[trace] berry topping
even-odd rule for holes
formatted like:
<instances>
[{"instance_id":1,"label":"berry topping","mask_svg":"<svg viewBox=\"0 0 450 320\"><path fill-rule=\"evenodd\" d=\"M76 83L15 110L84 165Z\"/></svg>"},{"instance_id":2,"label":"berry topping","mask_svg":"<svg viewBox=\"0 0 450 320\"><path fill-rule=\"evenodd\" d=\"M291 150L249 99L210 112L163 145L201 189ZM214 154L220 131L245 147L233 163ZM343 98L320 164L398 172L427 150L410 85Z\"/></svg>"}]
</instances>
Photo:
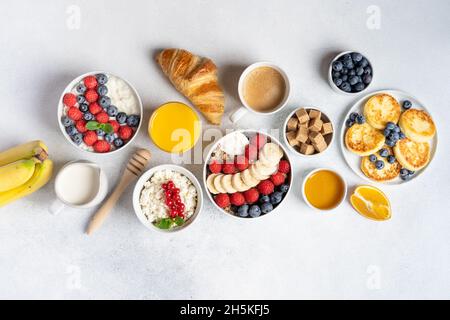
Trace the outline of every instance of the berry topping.
<instances>
[{"instance_id":1,"label":"berry topping","mask_svg":"<svg viewBox=\"0 0 450 320\"><path fill-rule=\"evenodd\" d=\"M240 206L244 204L245 202L245 198L243 194L239 192L231 194L230 199L230 203L236 206Z\"/></svg>"},{"instance_id":2,"label":"berry topping","mask_svg":"<svg viewBox=\"0 0 450 320\"><path fill-rule=\"evenodd\" d=\"M225 208L229 206L230 204L230 199L228 195L228 194L223 193L215 196L214 199L217 205L221 208Z\"/></svg>"},{"instance_id":3,"label":"berry topping","mask_svg":"<svg viewBox=\"0 0 450 320\"><path fill-rule=\"evenodd\" d=\"M265 181L261 181L258 185L257 188L260 193L264 195L268 195L272 193L274 190L274 185L272 181L268 180L263 180Z\"/></svg>"},{"instance_id":4,"label":"berry topping","mask_svg":"<svg viewBox=\"0 0 450 320\"><path fill-rule=\"evenodd\" d=\"M252 205L249 210L249 215L253 218L259 217L261 214L261 210L259 206L257 205Z\"/></svg>"},{"instance_id":5,"label":"berry topping","mask_svg":"<svg viewBox=\"0 0 450 320\"><path fill-rule=\"evenodd\" d=\"M247 145L246 144L245 150L245 154L246 158L250 161L253 161L257 159L258 154L258 150L256 146L251 144Z\"/></svg>"},{"instance_id":6,"label":"berry topping","mask_svg":"<svg viewBox=\"0 0 450 320\"><path fill-rule=\"evenodd\" d=\"M290 165L288 161L286 160L282 160L279 162L278 171L286 174L290 172Z\"/></svg>"},{"instance_id":7,"label":"berry topping","mask_svg":"<svg viewBox=\"0 0 450 320\"><path fill-rule=\"evenodd\" d=\"M235 167L239 170L237 171L242 171L248 168L249 164L248 160L245 156L241 155L240 155L236 157L235 162Z\"/></svg>"},{"instance_id":8,"label":"berry topping","mask_svg":"<svg viewBox=\"0 0 450 320\"><path fill-rule=\"evenodd\" d=\"M107 113L105 112L101 112L96 115L96 120L100 123L107 123L109 121L109 117Z\"/></svg>"},{"instance_id":9,"label":"berry topping","mask_svg":"<svg viewBox=\"0 0 450 320\"><path fill-rule=\"evenodd\" d=\"M104 74L97 74L96 77L98 84L103 85L107 83L108 79L108 77Z\"/></svg>"},{"instance_id":10,"label":"berry topping","mask_svg":"<svg viewBox=\"0 0 450 320\"><path fill-rule=\"evenodd\" d=\"M130 115L127 119L126 121L127 125L133 127L137 127L139 123L140 119L141 118L137 115Z\"/></svg>"},{"instance_id":11,"label":"berry topping","mask_svg":"<svg viewBox=\"0 0 450 320\"><path fill-rule=\"evenodd\" d=\"M248 217L248 213L249 207L247 204L243 204L245 205L240 206L237 211L238 215L243 218Z\"/></svg>"},{"instance_id":12,"label":"berry topping","mask_svg":"<svg viewBox=\"0 0 450 320\"><path fill-rule=\"evenodd\" d=\"M133 134L133 130L130 127L126 126L121 126L119 130L119 137L123 140L127 140L131 138Z\"/></svg>"},{"instance_id":13,"label":"berry topping","mask_svg":"<svg viewBox=\"0 0 450 320\"><path fill-rule=\"evenodd\" d=\"M95 115L99 113L103 110L100 105L96 102L94 102L89 105L89 109L90 113L93 113L91 114Z\"/></svg>"},{"instance_id":14,"label":"berry topping","mask_svg":"<svg viewBox=\"0 0 450 320\"><path fill-rule=\"evenodd\" d=\"M266 202L261 205L261 209L262 213L266 214L273 210L273 206L270 202Z\"/></svg>"},{"instance_id":15,"label":"berry topping","mask_svg":"<svg viewBox=\"0 0 450 320\"><path fill-rule=\"evenodd\" d=\"M98 140L97 135L94 131L87 131L84 135L84 136L83 140L86 145L90 146L94 145L97 141Z\"/></svg>"},{"instance_id":16,"label":"berry topping","mask_svg":"<svg viewBox=\"0 0 450 320\"><path fill-rule=\"evenodd\" d=\"M209 169L211 172L216 174L221 172L222 170L222 166L219 162L214 160L215 161L212 161L209 165Z\"/></svg>"},{"instance_id":17,"label":"berry topping","mask_svg":"<svg viewBox=\"0 0 450 320\"><path fill-rule=\"evenodd\" d=\"M118 114L118 108L116 106L110 105L106 110L109 116L114 117Z\"/></svg>"},{"instance_id":18,"label":"berry topping","mask_svg":"<svg viewBox=\"0 0 450 320\"><path fill-rule=\"evenodd\" d=\"M113 127L114 133L117 133L118 132L120 128L120 124L115 120L111 120L110 119L109 124Z\"/></svg>"},{"instance_id":19,"label":"berry topping","mask_svg":"<svg viewBox=\"0 0 450 320\"><path fill-rule=\"evenodd\" d=\"M123 140L119 138L116 138L114 141L114 146L118 148L122 147L124 144Z\"/></svg>"},{"instance_id":20,"label":"berry topping","mask_svg":"<svg viewBox=\"0 0 450 320\"><path fill-rule=\"evenodd\" d=\"M97 92L100 96L105 96L108 92L108 88L104 85L100 85L99 87L98 85Z\"/></svg>"},{"instance_id":21,"label":"berry topping","mask_svg":"<svg viewBox=\"0 0 450 320\"><path fill-rule=\"evenodd\" d=\"M86 126L86 121L84 120L78 120L75 125L77 130L81 133L85 133L87 131Z\"/></svg>"},{"instance_id":22,"label":"berry topping","mask_svg":"<svg viewBox=\"0 0 450 320\"><path fill-rule=\"evenodd\" d=\"M95 151L96 152L101 153L105 153L110 151L110 145L107 141L103 140L98 140L98 141L94 143L93 147Z\"/></svg>"},{"instance_id":23,"label":"berry topping","mask_svg":"<svg viewBox=\"0 0 450 320\"><path fill-rule=\"evenodd\" d=\"M75 95L71 93L66 93L63 97L63 101L64 105L65 105L69 107L73 107L77 103L77 99Z\"/></svg>"},{"instance_id":24,"label":"berry topping","mask_svg":"<svg viewBox=\"0 0 450 320\"><path fill-rule=\"evenodd\" d=\"M259 192L254 188L252 188L244 192L244 197L246 202L250 204L257 202L259 198Z\"/></svg>"},{"instance_id":25,"label":"berry topping","mask_svg":"<svg viewBox=\"0 0 450 320\"><path fill-rule=\"evenodd\" d=\"M70 107L67 112L67 116L71 119L75 121L76 121L80 120L83 116L82 112L79 109L75 107Z\"/></svg>"},{"instance_id":26,"label":"berry topping","mask_svg":"<svg viewBox=\"0 0 450 320\"><path fill-rule=\"evenodd\" d=\"M97 85L97 80L95 76L88 76L83 79L83 82L87 89L94 89Z\"/></svg>"},{"instance_id":27,"label":"berry topping","mask_svg":"<svg viewBox=\"0 0 450 320\"><path fill-rule=\"evenodd\" d=\"M281 173L282 172L278 172L274 174L269 177L275 186L279 186L279 185L283 184L286 178L285 174Z\"/></svg>"},{"instance_id":28,"label":"berry topping","mask_svg":"<svg viewBox=\"0 0 450 320\"><path fill-rule=\"evenodd\" d=\"M270 195L270 204L271 202L274 206L275 205L281 202L283 197L283 193L282 192L276 191Z\"/></svg>"},{"instance_id":29,"label":"berry topping","mask_svg":"<svg viewBox=\"0 0 450 320\"><path fill-rule=\"evenodd\" d=\"M71 119L67 116L63 116L61 119L61 121L64 127L68 127L74 124L73 120Z\"/></svg>"},{"instance_id":30,"label":"berry topping","mask_svg":"<svg viewBox=\"0 0 450 320\"><path fill-rule=\"evenodd\" d=\"M99 100L99 103L101 107L106 108L110 106L111 104L111 99L109 97L105 96L101 96Z\"/></svg>"},{"instance_id":31,"label":"berry topping","mask_svg":"<svg viewBox=\"0 0 450 320\"><path fill-rule=\"evenodd\" d=\"M223 170L222 168L223 173L228 174L234 174L236 171L236 169L233 163L227 163L223 164Z\"/></svg>"},{"instance_id":32,"label":"berry topping","mask_svg":"<svg viewBox=\"0 0 450 320\"><path fill-rule=\"evenodd\" d=\"M116 121L117 120L119 124L125 124L127 120L127 115L123 112L119 112L116 117Z\"/></svg>"},{"instance_id":33,"label":"berry topping","mask_svg":"<svg viewBox=\"0 0 450 320\"><path fill-rule=\"evenodd\" d=\"M250 144L251 144L257 147L258 150L262 148L266 142L267 138L263 135L258 133L256 135L251 138Z\"/></svg>"},{"instance_id":34,"label":"berry topping","mask_svg":"<svg viewBox=\"0 0 450 320\"><path fill-rule=\"evenodd\" d=\"M85 112L83 116L84 120L89 121L93 120L94 119L94 115L90 112Z\"/></svg>"},{"instance_id":35,"label":"berry topping","mask_svg":"<svg viewBox=\"0 0 450 320\"><path fill-rule=\"evenodd\" d=\"M86 103L81 103L79 106L79 110L84 113L88 111L89 109L89 105Z\"/></svg>"},{"instance_id":36,"label":"berry topping","mask_svg":"<svg viewBox=\"0 0 450 320\"><path fill-rule=\"evenodd\" d=\"M87 102L91 103L97 101L98 97L98 95L96 91L91 89L85 93L85 98Z\"/></svg>"}]
</instances>

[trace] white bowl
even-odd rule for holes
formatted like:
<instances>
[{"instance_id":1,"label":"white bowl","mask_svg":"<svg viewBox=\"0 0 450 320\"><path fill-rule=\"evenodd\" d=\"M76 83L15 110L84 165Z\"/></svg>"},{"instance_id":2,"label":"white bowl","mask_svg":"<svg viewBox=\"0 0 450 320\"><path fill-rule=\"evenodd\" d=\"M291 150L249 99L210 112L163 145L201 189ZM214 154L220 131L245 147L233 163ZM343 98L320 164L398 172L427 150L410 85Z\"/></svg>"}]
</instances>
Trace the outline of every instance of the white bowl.
<instances>
[{"instance_id":1,"label":"white bowl","mask_svg":"<svg viewBox=\"0 0 450 320\"><path fill-rule=\"evenodd\" d=\"M304 109L308 111L312 109L317 110L322 112L322 117L324 117L327 121L331 123L333 128L333 131L330 138L327 137L330 135L326 135L327 147L325 150L320 153L315 153L311 155L307 155L303 154L290 145L287 139L286 133L287 124L289 120L290 119L294 116L295 112L303 108L298 108L291 112L289 116L286 119L283 126L283 138L286 145L289 150L297 155L301 157L308 158L313 158L317 156L323 155L330 147L334 140L335 132L335 126L332 120L324 113L320 110L315 108L306 108Z\"/></svg>"},{"instance_id":2,"label":"white bowl","mask_svg":"<svg viewBox=\"0 0 450 320\"><path fill-rule=\"evenodd\" d=\"M271 135L267 133L256 130L246 129L241 130L237 130L228 134L236 133L236 132L253 134L260 133L270 138L272 143L273 142L280 146L284 154L290 165L290 173L289 175L290 179L288 183L289 184L289 188L284 197L282 201L270 212L266 214L263 214L256 218L244 218L227 212L218 206L214 200L212 195L209 191L206 182L208 166L209 161L213 152L221 142L226 135L221 138L210 147L204 164L203 173L203 184L209 199L218 210L229 216L242 220L253 220L261 218L272 214L280 209L283 203L288 196L292 188L293 184L293 164L286 150L282 144L275 138Z\"/></svg>"},{"instance_id":3,"label":"white bowl","mask_svg":"<svg viewBox=\"0 0 450 320\"><path fill-rule=\"evenodd\" d=\"M188 170L180 166L176 165L160 165L150 169L143 173L135 185L133 193L133 207L136 215L142 224L148 228L148 229L161 231L162 232L173 232L182 230L193 223L199 213L202 209L203 203L203 196L202 189L199 182L195 176ZM162 170L171 170L180 173L188 178L192 183L196 189L197 193L197 205L194 214L181 226L170 229L165 230L157 227L152 224L146 217L143 213L139 202L140 196L143 189L145 183L152 177L154 173Z\"/></svg>"},{"instance_id":4,"label":"white bowl","mask_svg":"<svg viewBox=\"0 0 450 320\"><path fill-rule=\"evenodd\" d=\"M328 72L328 81L333 90L339 93L347 95L356 95L361 93L367 90L368 87L373 83L374 79L374 72L373 65L371 61L367 56L367 55L360 53L364 56L363 57L367 59L372 70L372 81L362 90L358 92L346 92L342 90L334 84L332 77L332 72L333 72L332 68L332 64L341 57L346 54L356 52L360 52L358 51L345 51L340 53L330 62Z\"/></svg>"},{"instance_id":5,"label":"white bowl","mask_svg":"<svg viewBox=\"0 0 450 320\"><path fill-rule=\"evenodd\" d=\"M127 80L114 74L103 71L93 71L86 73L79 76L70 82L64 90L59 99L58 103L57 120L61 131L63 135L69 143L78 149L88 153L93 154L105 155L112 154L124 149L129 145L130 145L137 135L141 127L143 120L142 118L143 114L143 105L141 99L136 90ZM139 124L134 133L133 137L123 146L112 151L104 153L99 153L87 150L82 148L78 145L74 143L70 137L66 132L64 127L61 122L61 119L63 115L63 108L64 110L63 101L63 97L66 93L71 92L74 87L86 76L100 74L98 73L102 73L108 76L113 76L118 78L122 80L130 87L134 94L136 98L138 103L140 120Z\"/></svg>"}]
</instances>

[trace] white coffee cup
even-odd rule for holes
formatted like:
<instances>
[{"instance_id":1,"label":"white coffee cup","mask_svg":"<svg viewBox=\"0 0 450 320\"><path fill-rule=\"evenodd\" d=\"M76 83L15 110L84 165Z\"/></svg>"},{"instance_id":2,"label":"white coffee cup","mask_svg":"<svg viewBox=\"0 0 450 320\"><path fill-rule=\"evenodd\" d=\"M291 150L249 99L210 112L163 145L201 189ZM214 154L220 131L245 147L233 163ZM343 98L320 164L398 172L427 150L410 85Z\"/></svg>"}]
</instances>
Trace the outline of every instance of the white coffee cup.
<instances>
[{"instance_id":1,"label":"white coffee cup","mask_svg":"<svg viewBox=\"0 0 450 320\"><path fill-rule=\"evenodd\" d=\"M290 96L290 83L287 75L281 68L274 64L269 62L258 62L249 66L244 70L239 79L238 86L238 92L240 100L243 106L239 108L231 114L230 119L233 123L236 122L246 114L250 112L250 113L262 115L271 115L281 110L287 103ZM285 90L285 94L281 102L270 111L258 111L254 110L251 106L249 106L244 98L244 88L246 79L249 74L256 69L262 67L268 67L272 68L280 73L284 80L286 86Z\"/></svg>"},{"instance_id":2,"label":"white coffee cup","mask_svg":"<svg viewBox=\"0 0 450 320\"><path fill-rule=\"evenodd\" d=\"M108 187L107 182L107 177L103 170L95 163L84 160L72 161L64 165L57 174L54 188L57 199L55 199L49 208L50 213L57 214L61 212L66 206L74 208L84 209L93 207L99 204L106 196Z\"/></svg>"}]
</instances>

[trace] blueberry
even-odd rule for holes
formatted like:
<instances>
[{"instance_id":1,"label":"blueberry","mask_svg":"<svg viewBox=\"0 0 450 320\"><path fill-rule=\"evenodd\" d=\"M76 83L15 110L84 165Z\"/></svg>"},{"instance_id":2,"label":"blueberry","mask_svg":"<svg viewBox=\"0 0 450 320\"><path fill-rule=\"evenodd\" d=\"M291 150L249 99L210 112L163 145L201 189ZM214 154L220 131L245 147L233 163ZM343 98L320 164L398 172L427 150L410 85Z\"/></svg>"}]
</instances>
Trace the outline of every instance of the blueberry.
<instances>
[{"instance_id":1,"label":"blueberry","mask_svg":"<svg viewBox=\"0 0 450 320\"><path fill-rule=\"evenodd\" d=\"M278 191L276 191L270 195L270 202L275 205L276 204L280 203L282 200L283 194L280 192Z\"/></svg>"},{"instance_id":2,"label":"blueberry","mask_svg":"<svg viewBox=\"0 0 450 320\"><path fill-rule=\"evenodd\" d=\"M270 202L266 202L261 205L261 210L263 214L266 214L273 210L273 206Z\"/></svg>"},{"instance_id":3,"label":"blueberry","mask_svg":"<svg viewBox=\"0 0 450 320\"><path fill-rule=\"evenodd\" d=\"M263 204L264 203L270 202L270 197L267 195L262 195L259 199L259 203Z\"/></svg>"},{"instance_id":4,"label":"blueberry","mask_svg":"<svg viewBox=\"0 0 450 320\"><path fill-rule=\"evenodd\" d=\"M81 103L79 107L79 110L84 113L86 113L89 109L89 105L86 103Z\"/></svg>"},{"instance_id":5,"label":"blueberry","mask_svg":"<svg viewBox=\"0 0 450 320\"><path fill-rule=\"evenodd\" d=\"M377 159L376 155L372 154L369 156L369 161L373 163L374 163L378 160Z\"/></svg>"},{"instance_id":6,"label":"blueberry","mask_svg":"<svg viewBox=\"0 0 450 320\"><path fill-rule=\"evenodd\" d=\"M415 171L409 170L408 171L409 176L410 175L414 175L415 173Z\"/></svg>"},{"instance_id":7,"label":"blueberry","mask_svg":"<svg viewBox=\"0 0 450 320\"><path fill-rule=\"evenodd\" d=\"M392 122L389 122L386 124L386 128L390 130L395 130L393 129L397 126Z\"/></svg>"},{"instance_id":8,"label":"blueberry","mask_svg":"<svg viewBox=\"0 0 450 320\"><path fill-rule=\"evenodd\" d=\"M246 218L244 217L248 217L248 212L249 206L246 204L243 205L237 208L237 214L241 217Z\"/></svg>"},{"instance_id":9,"label":"blueberry","mask_svg":"<svg viewBox=\"0 0 450 320\"><path fill-rule=\"evenodd\" d=\"M119 138L116 138L114 141L114 146L118 148L122 147L124 144L123 140Z\"/></svg>"},{"instance_id":10,"label":"blueberry","mask_svg":"<svg viewBox=\"0 0 450 320\"><path fill-rule=\"evenodd\" d=\"M351 60L345 60L343 63L345 68L346 67L348 69L353 69L354 67L353 61L350 59Z\"/></svg>"},{"instance_id":11,"label":"blueberry","mask_svg":"<svg viewBox=\"0 0 450 320\"><path fill-rule=\"evenodd\" d=\"M351 59L351 54L349 53L344 54L340 59L342 60L342 61Z\"/></svg>"},{"instance_id":12,"label":"blueberry","mask_svg":"<svg viewBox=\"0 0 450 320\"><path fill-rule=\"evenodd\" d=\"M74 125L69 125L71 126L66 127L66 132L69 136L73 136L78 133L78 131L75 127Z\"/></svg>"},{"instance_id":13,"label":"blueberry","mask_svg":"<svg viewBox=\"0 0 450 320\"><path fill-rule=\"evenodd\" d=\"M359 66L363 67L364 69L369 64L367 59L365 58L364 58L359 62Z\"/></svg>"},{"instance_id":14,"label":"blueberry","mask_svg":"<svg viewBox=\"0 0 450 320\"><path fill-rule=\"evenodd\" d=\"M339 78L334 78L333 80L334 84L338 87L342 84L343 80Z\"/></svg>"},{"instance_id":15,"label":"blueberry","mask_svg":"<svg viewBox=\"0 0 450 320\"><path fill-rule=\"evenodd\" d=\"M366 75L370 75L372 74L372 70L370 66L368 66L363 69L363 73Z\"/></svg>"},{"instance_id":16,"label":"blueberry","mask_svg":"<svg viewBox=\"0 0 450 320\"><path fill-rule=\"evenodd\" d=\"M286 193L289 189L289 185L287 184L283 184L279 187L279 191L283 193Z\"/></svg>"},{"instance_id":17,"label":"blueberry","mask_svg":"<svg viewBox=\"0 0 450 320\"><path fill-rule=\"evenodd\" d=\"M84 96L80 94L81 95L77 95L76 99L79 104L86 102L86 100Z\"/></svg>"},{"instance_id":18,"label":"blueberry","mask_svg":"<svg viewBox=\"0 0 450 320\"><path fill-rule=\"evenodd\" d=\"M119 124L124 124L127 120L127 115L123 112L119 112L116 117L116 121L117 120Z\"/></svg>"},{"instance_id":19,"label":"blueberry","mask_svg":"<svg viewBox=\"0 0 450 320\"><path fill-rule=\"evenodd\" d=\"M341 86L340 85L340 89L344 91L345 92L351 92L351 85L347 82L343 82Z\"/></svg>"},{"instance_id":20,"label":"blueberry","mask_svg":"<svg viewBox=\"0 0 450 320\"><path fill-rule=\"evenodd\" d=\"M76 87L76 91L81 94L84 94L86 92L86 88L84 84L85 83L79 83Z\"/></svg>"},{"instance_id":21,"label":"blueberry","mask_svg":"<svg viewBox=\"0 0 450 320\"><path fill-rule=\"evenodd\" d=\"M388 163L393 164L396 160L394 156L393 155L389 155L387 158Z\"/></svg>"},{"instance_id":22,"label":"blueberry","mask_svg":"<svg viewBox=\"0 0 450 320\"><path fill-rule=\"evenodd\" d=\"M342 82L346 82L348 79L348 75L344 74L346 75L341 76L341 78Z\"/></svg>"},{"instance_id":23,"label":"blueberry","mask_svg":"<svg viewBox=\"0 0 450 320\"><path fill-rule=\"evenodd\" d=\"M352 70L349 70L348 75L351 76L355 76L356 75L356 71L354 69L350 69Z\"/></svg>"},{"instance_id":24,"label":"blueberry","mask_svg":"<svg viewBox=\"0 0 450 320\"><path fill-rule=\"evenodd\" d=\"M391 130L387 128L386 127L383 131L383 135L386 137L387 137L391 134L392 130Z\"/></svg>"},{"instance_id":25,"label":"blueberry","mask_svg":"<svg viewBox=\"0 0 450 320\"><path fill-rule=\"evenodd\" d=\"M83 116L84 120L89 121L90 121L94 119L94 115L93 114L89 112L85 112Z\"/></svg>"},{"instance_id":26,"label":"blueberry","mask_svg":"<svg viewBox=\"0 0 450 320\"><path fill-rule=\"evenodd\" d=\"M343 68L341 71L342 76L343 75L347 75L348 73L348 69L347 68Z\"/></svg>"},{"instance_id":27,"label":"blueberry","mask_svg":"<svg viewBox=\"0 0 450 320\"><path fill-rule=\"evenodd\" d=\"M409 175L409 171L405 168L402 168L400 171L400 175L401 177Z\"/></svg>"},{"instance_id":28,"label":"blueberry","mask_svg":"<svg viewBox=\"0 0 450 320\"><path fill-rule=\"evenodd\" d=\"M78 133L74 134L71 138L74 143L78 145L83 141L83 137L81 133Z\"/></svg>"},{"instance_id":29,"label":"blueberry","mask_svg":"<svg viewBox=\"0 0 450 320\"><path fill-rule=\"evenodd\" d=\"M399 132L399 139L403 139L406 138L405 134L403 132Z\"/></svg>"},{"instance_id":30,"label":"blueberry","mask_svg":"<svg viewBox=\"0 0 450 320\"><path fill-rule=\"evenodd\" d=\"M342 62L338 61L334 61L332 65L332 68L333 70L338 72L342 70L343 66Z\"/></svg>"},{"instance_id":31,"label":"blueberry","mask_svg":"<svg viewBox=\"0 0 450 320\"><path fill-rule=\"evenodd\" d=\"M108 88L104 85L100 85L97 89L97 93L101 96L106 96L108 92Z\"/></svg>"},{"instance_id":32,"label":"blueberry","mask_svg":"<svg viewBox=\"0 0 450 320\"><path fill-rule=\"evenodd\" d=\"M74 124L73 120L66 116L63 116L61 119L61 121L64 127L68 127Z\"/></svg>"},{"instance_id":33,"label":"blueberry","mask_svg":"<svg viewBox=\"0 0 450 320\"><path fill-rule=\"evenodd\" d=\"M368 74L364 75L362 79L363 83L367 85L368 84L370 84L372 80L372 76Z\"/></svg>"},{"instance_id":34,"label":"blueberry","mask_svg":"<svg viewBox=\"0 0 450 320\"><path fill-rule=\"evenodd\" d=\"M257 205L252 205L249 209L249 215L253 218L259 217L261 214L261 210L259 206Z\"/></svg>"},{"instance_id":35,"label":"blueberry","mask_svg":"<svg viewBox=\"0 0 450 320\"><path fill-rule=\"evenodd\" d=\"M362 82L358 82L354 87L355 91L359 92L360 91L364 90L365 86Z\"/></svg>"},{"instance_id":36,"label":"blueberry","mask_svg":"<svg viewBox=\"0 0 450 320\"><path fill-rule=\"evenodd\" d=\"M412 105L411 101L407 100L406 99L403 103L403 108L406 110L410 109L412 106Z\"/></svg>"},{"instance_id":37,"label":"blueberry","mask_svg":"<svg viewBox=\"0 0 450 320\"><path fill-rule=\"evenodd\" d=\"M399 139L399 133L394 131L394 132L391 133L388 138L390 139L388 140L398 141Z\"/></svg>"},{"instance_id":38,"label":"blueberry","mask_svg":"<svg viewBox=\"0 0 450 320\"><path fill-rule=\"evenodd\" d=\"M356 70L356 74L359 76L363 75L364 71L364 68L360 67L359 66Z\"/></svg>"},{"instance_id":39,"label":"blueberry","mask_svg":"<svg viewBox=\"0 0 450 320\"><path fill-rule=\"evenodd\" d=\"M352 75L349 79L350 86L351 84L352 86L357 84L358 82L358 77L353 75L353 77Z\"/></svg>"},{"instance_id":40,"label":"blueberry","mask_svg":"<svg viewBox=\"0 0 450 320\"><path fill-rule=\"evenodd\" d=\"M137 127L139 123L140 119L138 115L130 115L127 119L126 123L127 123L128 126L133 127Z\"/></svg>"},{"instance_id":41,"label":"blueberry","mask_svg":"<svg viewBox=\"0 0 450 320\"><path fill-rule=\"evenodd\" d=\"M99 100L99 103L101 107L105 108L109 106L110 106L111 102L111 99L107 96L101 96Z\"/></svg>"},{"instance_id":42,"label":"blueberry","mask_svg":"<svg viewBox=\"0 0 450 320\"><path fill-rule=\"evenodd\" d=\"M386 138L385 144L389 146L390 147L394 147L396 143L396 141L391 140L388 138L387 140Z\"/></svg>"},{"instance_id":43,"label":"blueberry","mask_svg":"<svg viewBox=\"0 0 450 320\"><path fill-rule=\"evenodd\" d=\"M118 110L116 106L111 105L109 106L108 106L106 110L107 110L107 114L111 117L115 117L118 113Z\"/></svg>"},{"instance_id":44,"label":"blueberry","mask_svg":"<svg viewBox=\"0 0 450 320\"><path fill-rule=\"evenodd\" d=\"M349 117L350 120L352 121L356 121L356 117L357 118L359 114L355 112L352 112Z\"/></svg>"},{"instance_id":45,"label":"blueberry","mask_svg":"<svg viewBox=\"0 0 450 320\"><path fill-rule=\"evenodd\" d=\"M381 157L387 157L389 154L388 150L384 148L383 148L379 150L379 153Z\"/></svg>"},{"instance_id":46,"label":"blueberry","mask_svg":"<svg viewBox=\"0 0 450 320\"><path fill-rule=\"evenodd\" d=\"M97 82L101 85L103 85L107 83L108 79L108 77L104 74L97 74L96 76Z\"/></svg>"},{"instance_id":47,"label":"blueberry","mask_svg":"<svg viewBox=\"0 0 450 320\"><path fill-rule=\"evenodd\" d=\"M340 72L335 71L333 72L332 73L332 77L335 78L340 78L341 75Z\"/></svg>"},{"instance_id":48,"label":"blueberry","mask_svg":"<svg viewBox=\"0 0 450 320\"><path fill-rule=\"evenodd\" d=\"M97 129L96 132L97 135L100 136L100 137L105 135L105 131L101 129Z\"/></svg>"},{"instance_id":49,"label":"blueberry","mask_svg":"<svg viewBox=\"0 0 450 320\"><path fill-rule=\"evenodd\" d=\"M401 130L399 126L397 125L396 125L393 130L394 132L399 133Z\"/></svg>"},{"instance_id":50,"label":"blueberry","mask_svg":"<svg viewBox=\"0 0 450 320\"><path fill-rule=\"evenodd\" d=\"M363 58L362 54L355 52L354 52L351 54L353 61L358 62L362 60Z\"/></svg>"},{"instance_id":51,"label":"blueberry","mask_svg":"<svg viewBox=\"0 0 450 320\"><path fill-rule=\"evenodd\" d=\"M114 134L106 134L104 137L105 140L109 143L114 143L112 142L116 139L115 138Z\"/></svg>"},{"instance_id":52,"label":"blueberry","mask_svg":"<svg viewBox=\"0 0 450 320\"><path fill-rule=\"evenodd\" d=\"M385 165L383 161L379 160L378 159L375 163L375 165L376 169L380 170L384 168Z\"/></svg>"},{"instance_id":53,"label":"blueberry","mask_svg":"<svg viewBox=\"0 0 450 320\"><path fill-rule=\"evenodd\" d=\"M358 115L356 119L356 121L358 124L362 124L365 123L365 117L362 115Z\"/></svg>"},{"instance_id":54,"label":"blueberry","mask_svg":"<svg viewBox=\"0 0 450 320\"><path fill-rule=\"evenodd\" d=\"M350 120L352 119L347 119L345 123L346 127L349 128L354 125L354 121Z\"/></svg>"},{"instance_id":55,"label":"blueberry","mask_svg":"<svg viewBox=\"0 0 450 320\"><path fill-rule=\"evenodd\" d=\"M410 180L412 176L413 175L406 174L408 175L402 176L401 174L400 178L405 181Z\"/></svg>"}]
</instances>

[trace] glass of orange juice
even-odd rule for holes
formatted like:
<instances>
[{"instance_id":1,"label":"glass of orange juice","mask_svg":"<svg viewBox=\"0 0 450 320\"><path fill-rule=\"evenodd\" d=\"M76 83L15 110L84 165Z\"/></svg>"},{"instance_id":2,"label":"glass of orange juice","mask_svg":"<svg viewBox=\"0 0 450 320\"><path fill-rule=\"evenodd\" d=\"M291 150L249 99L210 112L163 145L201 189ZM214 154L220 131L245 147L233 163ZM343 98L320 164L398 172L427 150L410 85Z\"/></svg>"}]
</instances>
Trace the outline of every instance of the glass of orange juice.
<instances>
[{"instance_id":1,"label":"glass of orange juice","mask_svg":"<svg viewBox=\"0 0 450 320\"><path fill-rule=\"evenodd\" d=\"M180 102L167 102L156 109L150 118L148 128L149 135L158 148L170 153L183 153L193 148L200 136L201 132L201 122L199 119L198 115L192 108L185 104Z\"/></svg>"}]
</instances>

